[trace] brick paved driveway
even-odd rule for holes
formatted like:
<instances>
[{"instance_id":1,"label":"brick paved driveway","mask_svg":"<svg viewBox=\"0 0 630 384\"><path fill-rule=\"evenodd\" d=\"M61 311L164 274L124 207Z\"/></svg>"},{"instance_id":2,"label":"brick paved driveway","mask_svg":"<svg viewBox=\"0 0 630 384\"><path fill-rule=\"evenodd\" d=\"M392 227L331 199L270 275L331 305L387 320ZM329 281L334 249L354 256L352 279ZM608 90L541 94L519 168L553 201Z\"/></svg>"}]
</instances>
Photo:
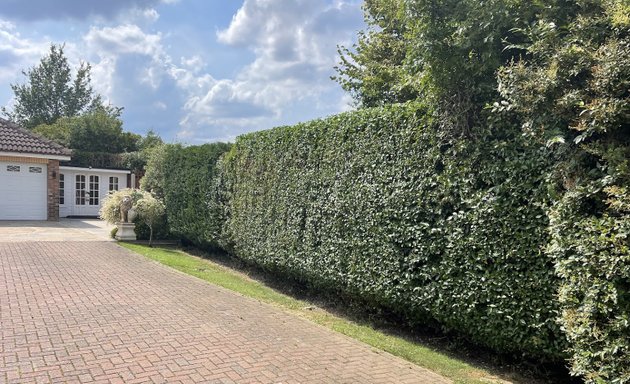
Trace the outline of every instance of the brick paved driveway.
<instances>
[{"instance_id":1,"label":"brick paved driveway","mask_svg":"<svg viewBox=\"0 0 630 384\"><path fill-rule=\"evenodd\" d=\"M110 231L114 227L99 219L74 219L62 218L59 222L47 221L0 221L0 243L7 242L42 241L113 241L110 237Z\"/></svg>"},{"instance_id":2,"label":"brick paved driveway","mask_svg":"<svg viewBox=\"0 0 630 384\"><path fill-rule=\"evenodd\" d=\"M182 274L132 253L110 242L0 242L0 383L381 383L445 383L449 381L435 374L267 305Z\"/></svg>"}]
</instances>

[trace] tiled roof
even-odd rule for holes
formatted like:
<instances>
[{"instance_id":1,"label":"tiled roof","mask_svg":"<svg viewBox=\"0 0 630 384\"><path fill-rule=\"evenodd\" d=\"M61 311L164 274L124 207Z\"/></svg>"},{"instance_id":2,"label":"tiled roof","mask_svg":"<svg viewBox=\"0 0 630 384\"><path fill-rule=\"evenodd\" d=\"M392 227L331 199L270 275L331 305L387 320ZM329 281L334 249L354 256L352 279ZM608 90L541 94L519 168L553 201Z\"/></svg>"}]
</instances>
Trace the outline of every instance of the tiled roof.
<instances>
[{"instance_id":1,"label":"tiled roof","mask_svg":"<svg viewBox=\"0 0 630 384\"><path fill-rule=\"evenodd\" d=\"M56 143L47 139L41 137L20 127L13 123L4 119L0 118L0 152L12 152L34 154L52 155L59 156L70 156L71 151Z\"/></svg>"}]
</instances>

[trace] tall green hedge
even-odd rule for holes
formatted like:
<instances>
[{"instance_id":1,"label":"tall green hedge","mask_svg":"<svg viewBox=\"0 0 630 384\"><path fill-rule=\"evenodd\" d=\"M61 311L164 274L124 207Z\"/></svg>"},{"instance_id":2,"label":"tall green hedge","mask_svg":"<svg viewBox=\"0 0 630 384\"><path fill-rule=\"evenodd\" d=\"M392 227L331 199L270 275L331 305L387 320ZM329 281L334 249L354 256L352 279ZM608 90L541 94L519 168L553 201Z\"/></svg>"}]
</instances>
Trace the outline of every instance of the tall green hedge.
<instances>
[{"instance_id":1,"label":"tall green hedge","mask_svg":"<svg viewBox=\"0 0 630 384\"><path fill-rule=\"evenodd\" d=\"M224 153L229 149L230 145L223 143L216 143L197 146L184 147L177 145L169 145L164 148L163 159L159 164L163 168L159 171L160 177L160 189L165 201L168 223L173 233L199 246L208 247L217 247L223 221L222 216L222 208L217 204L215 182L217 178L217 162Z\"/></svg>"},{"instance_id":2,"label":"tall green hedge","mask_svg":"<svg viewBox=\"0 0 630 384\"><path fill-rule=\"evenodd\" d=\"M557 274L562 278L559 292L562 314L562 324L569 340L573 373L586 378L587 383L630 383L630 194L627 189L616 186L606 187L593 183L588 187L580 187L566 194L551 212L552 241L549 246L549 255L555 259ZM607 206L598 206L592 203L600 202L607 196ZM594 207L598 208L598 212L594 212Z\"/></svg>"},{"instance_id":3,"label":"tall green hedge","mask_svg":"<svg viewBox=\"0 0 630 384\"><path fill-rule=\"evenodd\" d=\"M555 296L558 284L552 264L544 252L548 242L546 209L549 205L544 179L549 158L542 148L527 146L519 132L491 133L476 141L443 142L421 105L409 104L357 111L307 123L240 136L222 163L222 182L226 188L225 209L227 217L222 238L236 256L267 269L323 288L337 290L377 306L387 306L414 321L433 321L496 350L556 360L564 357L566 341L556 322L558 307Z\"/></svg>"},{"instance_id":4,"label":"tall green hedge","mask_svg":"<svg viewBox=\"0 0 630 384\"><path fill-rule=\"evenodd\" d=\"M556 196L554 205L549 211L551 240L547 253L554 262L560 282L558 299L561 311L560 322L570 344L571 373L584 378L586 383L630 383L630 193L630 61L630 0L590 0L556 3L567 13L563 16L543 12L528 34L532 41L527 48L526 60L515 61L499 71L499 89L504 100L497 107L516 117L527 135L552 147L558 159L549 177L551 190Z\"/></svg>"}]
</instances>

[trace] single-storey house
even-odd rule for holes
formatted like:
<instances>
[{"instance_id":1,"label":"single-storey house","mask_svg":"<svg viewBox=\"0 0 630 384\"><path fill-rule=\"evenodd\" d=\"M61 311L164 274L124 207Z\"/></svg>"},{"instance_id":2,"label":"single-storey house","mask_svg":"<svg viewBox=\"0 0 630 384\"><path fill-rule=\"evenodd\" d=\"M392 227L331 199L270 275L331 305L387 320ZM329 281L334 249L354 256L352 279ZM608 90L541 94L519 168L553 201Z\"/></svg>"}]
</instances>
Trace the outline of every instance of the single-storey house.
<instances>
[{"instance_id":1,"label":"single-storey house","mask_svg":"<svg viewBox=\"0 0 630 384\"><path fill-rule=\"evenodd\" d=\"M111 191L134 186L130 170L117 170L97 169L66 166L60 166L60 162L71 160L71 151L52 141L43 138L6 120L0 118L0 220L57 220L61 217L76 216L97 216L104 197Z\"/></svg>"},{"instance_id":2,"label":"single-storey house","mask_svg":"<svg viewBox=\"0 0 630 384\"><path fill-rule=\"evenodd\" d=\"M59 209L60 217L81 216L98 216L99 211L102 204L103 198L107 196L110 191L115 191L132 186L131 177L131 171L127 170L102 169L65 166L61 166L59 177Z\"/></svg>"}]
</instances>

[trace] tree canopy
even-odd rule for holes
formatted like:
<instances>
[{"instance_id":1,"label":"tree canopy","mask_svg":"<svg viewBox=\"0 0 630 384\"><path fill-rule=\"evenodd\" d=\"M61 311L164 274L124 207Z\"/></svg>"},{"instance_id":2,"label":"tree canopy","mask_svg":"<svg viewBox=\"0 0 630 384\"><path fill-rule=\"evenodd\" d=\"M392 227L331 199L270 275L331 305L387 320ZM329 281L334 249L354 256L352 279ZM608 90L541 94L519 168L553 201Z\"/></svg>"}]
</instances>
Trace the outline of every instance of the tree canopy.
<instances>
[{"instance_id":1,"label":"tree canopy","mask_svg":"<svg viewBox=\"0 0 630 384\"><path fill-rule=\"evenodd\" d=\"M483 2L472 0L367 0L364 5L365 17L368 28L360 33L358 42L352 49L340 47L340 64L335 68L338 74L332 78L353 96L358 106L367 107L416 99L431 103L444 131L452 136L470 135L475 126L483 126L487 116L486 105L498 99L496 72L503 66L528 56L529 37L524 31L541 17L557 18L559 24L566 23L567 14L574 12L568 1L558 0L545 2L518 0L492 0Z\"/></svg>"},{"instance_id":2,"label":"tree canopy","mask_svg":"<svg viewBox=\"0 0 630 384\"><path fill-rule=\"evenodd\" d=\"M123 122L110 110L100 107L79 116L63 117L52 123L39 125L34 128L34 132L57 142L69 148L87 152L96 152L117 153L130 152L138 150L138 144L141 140L141 136L133 133L122 131ZM100 139L95 140L96 136Z\"/></svg>"},{"instance_id":3,"label":"tree canopy","mask_svg":"<svg viewBox=\"0 0 630 384\"><path fill-rule=\"evenodd\" d=\"M341 61L335 69L339 75L331 77L353 96L357 105L361 107L372 107L392 103L408 101L417 98L419 93L411 75L404 66L407 53L407 41L406 36L409 25L405 9L405 3L401 0L366 0L363 7L365 12L365 20L368 26L368 30L359 32L358 44L354 47L354 51L346 47L338 47Z\"/></svg>"},{"instance_id":4,"label":"tree canopy","mask_svg":"<svg viewBox=\"0 0 630 384\"><path fill-rule=\"evenodd\" d=\"M27 79L26 83L10 85L15 95L15 102L11 111L3 107L2 112L10 119L29 129L33 128L41 124L51 124L63 117L74 117L103 106L102 97L95 93L92 87L90 73L91 67L89 63L82 62L76 70L76 75L72 75L73 71L64 52L64 45L51 44L49 54L43 57L38 65L22 72ZM110 107L114 111L119 114L122 109Z\"/></svg>"}]
</instances>

